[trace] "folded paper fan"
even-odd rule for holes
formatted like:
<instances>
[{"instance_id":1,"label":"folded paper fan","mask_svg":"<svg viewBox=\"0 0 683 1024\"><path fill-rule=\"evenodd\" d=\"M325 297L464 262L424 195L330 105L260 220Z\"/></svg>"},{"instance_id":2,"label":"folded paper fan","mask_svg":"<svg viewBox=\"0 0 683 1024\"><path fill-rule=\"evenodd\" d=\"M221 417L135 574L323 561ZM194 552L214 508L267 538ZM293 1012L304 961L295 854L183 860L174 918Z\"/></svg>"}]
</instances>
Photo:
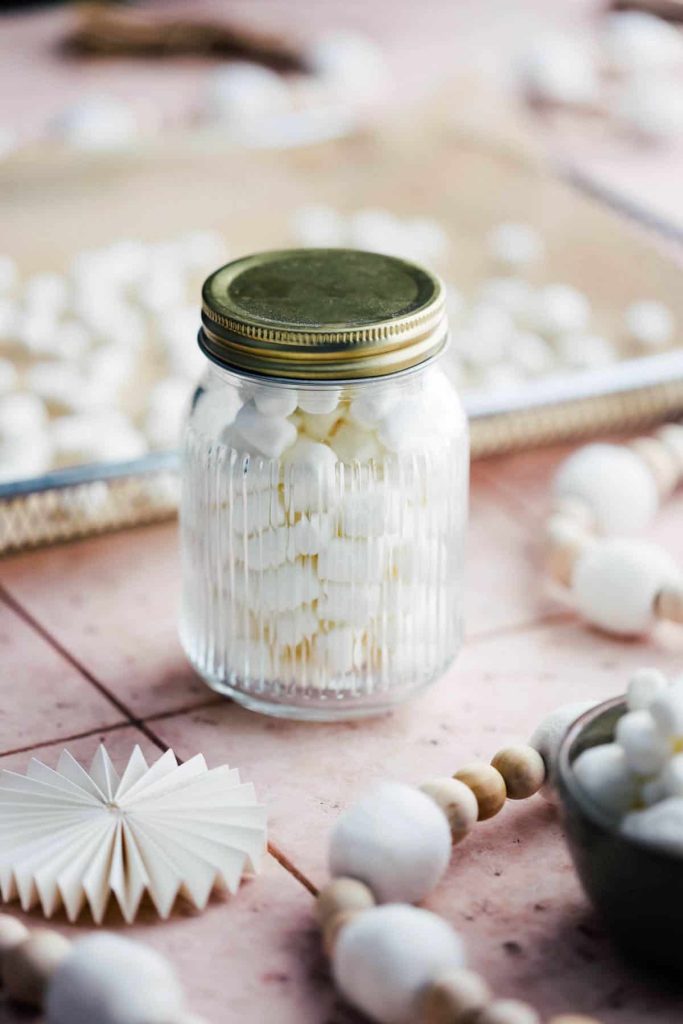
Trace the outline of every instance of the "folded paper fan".
<instances>
[{"instance_id":1,"label":"folded paper fan","mask_svg":"<svg viewBox=\"0 0 683 1024\"><path fill-rule=\"evenodd\" d=\"M266 846L266 809L257 803L253 785L240 783L238 771L224 766L209 770L201 754L179 765L172 751L167 751L150 767L137 745L120 777L102 745L87 772L65 749L55 770L32 758L26 775L0 769L0 891L5 902L18 898L24 911L39 903L48 918L63 904L69 920L75 920L87 901L95 921L101 923L111 894L115 895L126 922L132 922L146 890L162 919L168 916L179 893L203 910L214 888L236 891L245 870L257 871Z\"/></svg>"}]
</instances>

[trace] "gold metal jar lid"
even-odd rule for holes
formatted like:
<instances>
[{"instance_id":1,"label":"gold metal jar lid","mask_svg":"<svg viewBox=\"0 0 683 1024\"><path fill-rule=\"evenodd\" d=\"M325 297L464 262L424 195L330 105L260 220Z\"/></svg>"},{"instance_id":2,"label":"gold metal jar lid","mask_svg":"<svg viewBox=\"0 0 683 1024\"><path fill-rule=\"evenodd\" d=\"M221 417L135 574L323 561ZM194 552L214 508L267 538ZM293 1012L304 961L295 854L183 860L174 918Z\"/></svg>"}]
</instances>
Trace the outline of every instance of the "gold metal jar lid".
<instances>
[{"instance_id":1,"label":"gold metal jar lid","mask_svg":"<svg viewBox=\"0 0 683 1024\"><path fill-rule=\"evenodd\" d=\"M439 278L419 266L391 256L346 249L296 249L260 253L236 260L214 272L204 283L200 345L207 356L219 365L262 376L310 381L352 380L393 374L421 364L438 353L446 343L445 289Z\"/></svg>"}]
</instances>

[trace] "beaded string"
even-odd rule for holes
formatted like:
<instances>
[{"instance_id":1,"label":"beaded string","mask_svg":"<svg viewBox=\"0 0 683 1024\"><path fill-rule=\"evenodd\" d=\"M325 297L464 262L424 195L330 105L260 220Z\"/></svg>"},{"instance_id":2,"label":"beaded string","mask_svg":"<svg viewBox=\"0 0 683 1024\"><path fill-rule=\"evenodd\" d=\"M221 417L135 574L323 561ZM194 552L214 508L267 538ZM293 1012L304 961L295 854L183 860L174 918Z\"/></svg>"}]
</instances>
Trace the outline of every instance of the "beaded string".
<instances>
[{"instance_id":1,"label":"beaded string","mask_svg":"<svg viewBox=\"0 0 683 1024\"><path fill-rule=\"evenodd\" d=\"M569 725L594 702L576 702L557 709L542 722L528 744L509 745L498 751L489 763L476 761L467 764L451 777L435 778L416 788L391 783L364 798L340 817L332 834L330 846L331 881L318 893L316 912L325 951L332 960L335 981L348 1001L381 1024L541 1024L541 1017L531 1005L514 999L495 999L483 977L465 967L457 936L439 916L410 905L427 895L439 879L449 860L451 845L460 844L477 823L499 814L508 799L525 800L542 790L551 799L549 784L561 739ZM548 1024L600 1024L592 1017L572 1013L553 1017ZM384 827L385 820L402 815L404 828L391 836ZM438 810L445 821L448 849L443 861L439 820ZM420 844L420 865L408 863Z\"/></svg>"},{"instance_id":2,"label":"beaded string","mask_svg":"<svg viewBox=\"0 0 683 1024\"><path fill-rule=\"evenodd\" d=\"M652 435L639 437L624 445L597 443L580 448L561 464L554 477L552 512L546 524L546 566L553 580L569 589L576 610L590 624L615 635L637 636L646 634L660 619L683 624L683 572L661 547L622 535L635 534L649 526L661 505L683 480L683 424L665 424Z\"/></svg>"}]
</instances>

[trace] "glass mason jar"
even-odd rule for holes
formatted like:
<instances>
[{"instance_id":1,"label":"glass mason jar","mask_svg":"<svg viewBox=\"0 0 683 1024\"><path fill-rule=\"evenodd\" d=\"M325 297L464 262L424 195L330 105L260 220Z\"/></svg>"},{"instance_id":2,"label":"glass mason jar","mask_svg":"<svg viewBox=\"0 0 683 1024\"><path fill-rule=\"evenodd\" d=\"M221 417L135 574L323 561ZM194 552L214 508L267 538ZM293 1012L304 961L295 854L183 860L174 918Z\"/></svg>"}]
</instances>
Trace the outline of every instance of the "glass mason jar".
<instances>
[{"instance_id":1,"label":"glass mason jar","mask_svg":"<svg viewBox=\"0 0 683 1024\"><path fill-rule=\"evenodd\" d=\"M446 669L460 646L469 458L467 424L457 396L438 362L447 340L443 285L431 273L400 259L357 251L309 249L266 253L238 260L217 271L205 282L199 344L210 362L193 398L184 441L181 517L183 564L181 639L192 664L211 687L252 709L286 717L328 720L378 713L422 689Z\"/></svg>"}]
</instances>

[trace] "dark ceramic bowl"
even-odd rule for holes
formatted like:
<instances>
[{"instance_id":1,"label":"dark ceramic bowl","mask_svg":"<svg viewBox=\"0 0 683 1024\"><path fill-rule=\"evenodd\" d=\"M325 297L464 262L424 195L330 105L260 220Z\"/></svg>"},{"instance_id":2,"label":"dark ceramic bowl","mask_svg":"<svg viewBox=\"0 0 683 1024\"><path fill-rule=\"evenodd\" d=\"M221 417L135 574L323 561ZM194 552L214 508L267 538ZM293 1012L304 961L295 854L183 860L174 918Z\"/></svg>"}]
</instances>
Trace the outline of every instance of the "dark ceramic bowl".
<instances>
[{"instance_id":1,"label":"dark ceramic bowl","mask_svg":"<svg viewBox=\"0 0 683 1024\"><path fill-rule=\"evenodd\" d=\"M644 966L676 973L680 979L683 968L683 859L621 835L616 821L597 808L579 787L573 769L573 762L584 749L613 740L616 722L626 711L625 699L619 698L599 705L581 716L568 731L559 750L556 782L560 795L567 840L574 863L586 893L602 918L612 937L623 951Z\"/></svg>"}]
</instances>

